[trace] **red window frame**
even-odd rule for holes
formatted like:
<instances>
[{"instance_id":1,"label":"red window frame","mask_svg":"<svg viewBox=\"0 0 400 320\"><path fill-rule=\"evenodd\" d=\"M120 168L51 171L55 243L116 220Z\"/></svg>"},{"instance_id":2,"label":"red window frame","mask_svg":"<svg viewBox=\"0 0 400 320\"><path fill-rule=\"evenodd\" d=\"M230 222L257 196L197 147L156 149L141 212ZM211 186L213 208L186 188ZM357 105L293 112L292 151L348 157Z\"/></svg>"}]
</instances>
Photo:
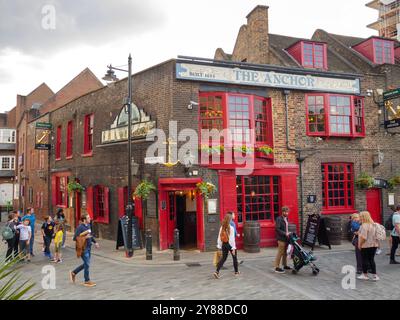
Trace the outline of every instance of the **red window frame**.
<instances>
[{"instance_id":1,"label":"red window frame","mask_svg":"<svg viewBox=\"0 0 400 320\"><path fill-rule=\"evenodd\" d=\"M94 213L94 221L100 223L109 224L110 219L109 202L109 188L106 187L101 185L96 185L93 190Z\"/></svg>"},{"instance_id":2,"label":"red window frame","mask_svg":"<svg viewBox=\"0 0 400 320\"><path fill-rule=\"evenodd\" d=\"M374 63L379 64L394 64L395 62L394 42L392 41L385 40L381 39L373 39L373 51Z\"/></svg>"},{"instance_id":3,"label":"red window frame","mask_svg":"<svg viewBox=\"0 0 400 320\"><path fill-rule=\"evenodd\" d=\"M359 137L363 138L366 134L365 121L365 117L364 98L358 96L334 94L317 93L305 94L306 112L306 131L308 136L331 137L346 137L355 138ZM333 106L337 106L337 102L335 105L331 105L331 98L335 98L336 101L341 98L350 99L349 114L344 115L338 114L333 115L331 107ZM337 120L335 123L342 121L346 121L343 118L349 117L349 125L350 133L334 132L333 127L333 116ZM314 96L316 101L319 97L323 99L324 119L320 118L321 121L318 120L318 114L310 113L312 109L314 113L322 106L321 103L317 103L310 105L310 101L313 101ZM312 125L322 124L324 122L324 131L320 131L314 132L310 129ZM343 111L341 106L339 104L339 109ZM343 125L340 122L339 125Z\"/></svg>"},{"instance_id":4,"label":"red window frame","mask_svg":"<svg viewBox=\"0 0 400 320\"><path fill-rule=\"evenodd\" d=\"M241 224L247 221L274 222L278 216L282 205L281 180L280 176L236 176L237 192L237 221Z\"/></svg>"},{"instance_id":5,"label":"red window frame","mask_svg":"<svg viewBox=\"0 0 400 320\"><path fill-rule=\"evenodd\" d=\"M311 68L327 70L328 69L327 60L327 45L323 43L308 42L302 41L301 44L301 63L303 67L307 68Z\"/></svg>"},{"instance_id":6,"label":"red window frame","mask_svg":"<svg viewBox=\"0 0 400 320\"><path fill-rule=\"evenodd\" d=\"M85 116L84 121L84 156L92 156L93 152L93 141L94 121L94 114L89 114Z\"/></svg>"},{"instance_id":7,"label":"red window frame","mask_svg":"<svg viewBox=\"0 0 400 320\"><path fill-rule=\"evenodd\" d=\"M62 127L60 124L57 128L56 139L56 148L55 153L56 161L61 160L61 143Z\"/></svg>"},{"instance_id":8,"label":"red window frame","mask_svg":"<svg viewBox=\"0 0 400 320\"><path fill-rule=\"evenodd\" d=\"M249 121L251 131L249 142L247 143L256 147L267 145L273 148L273 133L272 116L271 99L259 96L243 94L222 92L201 92L199 95L200 106L199 111L199 133L203 129L215 129L219 130L226 129L230 129L232 136L232 129L246 127L242 121ZM245 142L232 141L231 137L226 136L226 132L221 138L219 143L214 141L204 141L200 133L200 144L211 146L216 144L228 146L242 146L246 144ZM248 99L248 109L244 108L246 99ZM222 105L222 106L214 102L217 97ZM256 105L261 101L261 106ZM235 98L235 104L231 98ZM207 111L210 114L206 115Z\"/></svg>"},{"instance_id":9,"label":"red window frame","mask_svg":"<svg viewBox=\"0 0 400 320\"><path fill-rule=\"evenodd\" d=\"M329 214L352 213L355 209L354 182L354 167L353 163L322 163L321 167L322 183L322 190L323 214Z\"/></svg>"},{"instance_id":10,"label":"red window frame","mask_svg":"<svg viewBox=\"0 0 400 320\"><path fill-rule=\"evenodd\" d=\"M72 159L73 155L73 121L69 121L67 125L67 139L66 152L66 158L68 159Z\"/></svg>"},{"instance_id":11,"label":"red window frame","mask_svg":"<svg viewBox=\"0 0 400 320\"><path fill-rule=\"evenodd\" d=\"M68 204L68 194L67 190L68 178L67 176L56 176L55 179L55 205L59 207L67 208Z\"/></svg>"}]
</instances>

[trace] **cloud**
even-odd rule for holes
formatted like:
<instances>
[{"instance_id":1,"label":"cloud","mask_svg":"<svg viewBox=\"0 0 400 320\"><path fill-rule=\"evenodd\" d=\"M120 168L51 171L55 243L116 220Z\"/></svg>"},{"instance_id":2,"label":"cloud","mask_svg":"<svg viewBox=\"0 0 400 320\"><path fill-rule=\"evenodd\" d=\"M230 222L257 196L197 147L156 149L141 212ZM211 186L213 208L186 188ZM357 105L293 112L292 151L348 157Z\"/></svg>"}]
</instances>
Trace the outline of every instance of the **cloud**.
<instances>
[{"instance_id":1,"label":"cloud","mask_svg":"<svg viewBox=\"0 0 400 320\"><path fill-rule=\"evenodd\" d=\"M95 46L109 43L121 38L136 35L141 35L162 26L167 20L156 5L155 0L79 0L37 0L33 1L19 0L0 0L0 49L8 48L16 50L28 55L37 54L44 56L48 53L52 53L83 44ZM52 29L53 24L53 11L55 19L55 29Z\"/></svg>"}]
</instances>

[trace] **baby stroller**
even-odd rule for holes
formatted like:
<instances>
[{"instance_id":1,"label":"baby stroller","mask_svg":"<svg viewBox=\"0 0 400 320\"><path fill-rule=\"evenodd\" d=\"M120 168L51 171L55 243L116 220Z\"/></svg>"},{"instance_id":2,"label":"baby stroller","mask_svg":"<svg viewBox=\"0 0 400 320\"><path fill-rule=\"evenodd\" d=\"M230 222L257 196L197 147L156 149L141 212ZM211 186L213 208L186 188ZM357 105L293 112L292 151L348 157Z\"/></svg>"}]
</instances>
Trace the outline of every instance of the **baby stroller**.
<instances>
[{"instance_id":1,"label":"baby stroller","mask_svg":"<svg viewBox=\"0 0 400 320\"><path fill-rule=\"evenodd\" d=\"M294 269L292 272L293 274L297 274L300 269L304 266L308 265L311 267L313 275L318 275L319 271L320 271L318 267L312 262L317 260L316 259L313 255L312 251L308 252L300 245L298 236L294 233L292 233L289 237L289 244L293 247L293 251L292 252L291 257L293 260L294 265Z\"/></svg>"}]
</instances>

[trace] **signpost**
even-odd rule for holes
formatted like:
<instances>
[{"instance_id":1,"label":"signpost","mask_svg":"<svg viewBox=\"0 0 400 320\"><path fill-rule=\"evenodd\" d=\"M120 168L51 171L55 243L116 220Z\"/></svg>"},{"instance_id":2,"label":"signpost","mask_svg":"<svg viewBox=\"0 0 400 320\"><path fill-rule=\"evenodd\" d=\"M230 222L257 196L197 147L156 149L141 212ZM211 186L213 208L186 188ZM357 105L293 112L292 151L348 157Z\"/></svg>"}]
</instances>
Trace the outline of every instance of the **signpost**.
<instances>
[{"instance_id":1,"label":"signpost","mask_svg":"<svg viewBox=\"0 0 400 320\"><path fill-rule=\"evenodd\" d=\"M51 144L50 137L52 130L52 124L50 123L45 123L37 122L35 128L35 149L40 150L50 150L51 148Z\"/></svg>"},{"instance_id":2,"label":"signpost","mask_svg":"<svg viewBox=\"0 0 400 320\"><path fill-rule=\"evenodd\" d=\"M118 230L117 243L116 248L118 251L119 247L124 246L127 251L128 245L127 246L128 235L127 237L128 231L128 220L127 216L124 216L119 219ZM132 219L132 245L133 249L142 249L142 244L139 229L138 222L139 224L138 218L133 216Z\"/></svg>"},{"instance_id":3,"label":"signpost","mask_svg":"<svg viewBox=\"0 0 400 320\"><path fill-rule=\"evenodd\" d=\"M385 119L384 123L385 129L400 127L400 88L397 88L397 89L385 92L384 93L383 95L385 111Z\"/></svg>"}]
</instances>

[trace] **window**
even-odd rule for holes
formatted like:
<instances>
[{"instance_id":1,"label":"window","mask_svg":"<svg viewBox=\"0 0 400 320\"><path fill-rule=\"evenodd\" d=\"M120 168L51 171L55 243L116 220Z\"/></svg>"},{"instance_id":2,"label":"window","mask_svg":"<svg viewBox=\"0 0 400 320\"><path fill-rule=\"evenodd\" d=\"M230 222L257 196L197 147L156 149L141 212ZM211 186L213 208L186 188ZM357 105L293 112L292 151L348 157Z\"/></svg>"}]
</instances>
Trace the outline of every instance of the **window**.
<instances>
[{"instance_id":1,"label":"window","mask_svg":"<svg viewBox=\"0 0 400 320\"><path fill-rule=\"evenodd\" d=\"M93 151L93 134L94 120L94 116L95 115L91 114L85 116L84 129L84 155L91 155Z\"/></svg>"},{"instance_id":2,"label":"window","mask_svg":"<svg viewBox=\"0 0 400 320\"><path fill-rule=\"evenodd\" d=\"M224 129L229 129L229 136L221 136L218 141L212 141L215 143L223 144L225 141L232 145L266 145L273 146L272 122L272 117L270 99L251 95L227 93L200 93L200 117L199 121L201 130L210 130L217 129L221 134ZM210 141L205 141L206 137L202 137L202 144L210 144Z\"/></svg>"},{"instance_id":3,"label":"window","mask_svg":"<svg viewBox=\"0 0 400 320\"><path fill-rule=\"evenodd\" d=\"M56 185L55 187L56 191L56 205L60 207L67 207L67 188L68 178L65 176L61 176L63 177L55 177L55 181Z\"/></svg>"},{"instance_id":4,"label":"window","mask_svg":"<svg viewBox=\"0 0 400 320\"><path fill-rule=\"evenodd\" d=\"M380 39L374 39L374 45L375 63L380 64L388 63L389 64L394 64L394 45L393 41L388 41Z\"/></svg>"},{"instance_id":5,"label":"window","mask_svg":"<svg viewBox=\"0 0 400 320\"><path fill-rule=\"evenodd\" d=\"M43 170L45 167L45 152L44 150L40 150L39 153L39 169Z\"/></svg>"},{"instance_id":6,"label":"window","mask_svg":"<svg viewBox=\"0 0 400 320\"><path fill-rule=\"evenodd\" d=\"M276 176L237 176L236 180L237 184L237 195L238 217L238 222L242 223L246 221L269 221L274 222L280 211L281 204L280 201L280 178Z\"/></svg>"},{"instance_id":7,"label":"window","mask_svg":"<svg viewBox=\"0 0 400 320\"><path fill-rule=\"evenodd\" d=\"M56 160L61 160L61 140L62 130L62 126L58 126L57 129L56 137L56 141L55 154Z\"/></svg>"},{"instance_id":8,"label":"window","mask_svg":"<svg viewBox=\"0 0 400 320\"><path fill-rule=\"evenodd\" d=\"M353 164L349 163L327 163L322 165L322 184L323 206L326 211L333 210L333 212L338 213L354 209L354 183Z\"/></svg>"},{"instance_id":9,"label":"window","mask_svg":"<svg viewBox=\"0 0 400 320\"><path fill-rule=\"evenodd\" d=\"M15 157L13 156L3 156L1 157L0 158L1 166L1 170L15 170Z\"/></svg>"},{"instance_id":10,"label":"window","mask_svg":"<svg viewBox=\"0 0 400 320\"><path fill-rule=\"evenodd\" d=\"M44 207L44 195L43 191L41 192L40 193L40 206L39 206L42 210Z\"/></svg>"},{"instance_id":11,"label":"window","mask_svg":"<svg viewBox=\"0 0 400 320\"><path fill-rule=\"evenodd\" d=\"M33 204L33 188L31 187L29 187L28 192L28 200L29 204Z\"/></svg>"},{"instance_id":12,"label":"window","mask_svg":"<svg viewBox=\"0 0 400 320\"><path fill-rule=\"evenodd\" d=\"M109 222L109 188L99 185L98 185L94 187L94 221L101 223L105 223L108 224Z\"/></svg>"},{"instance_id":13,"label":"window","mask_svg":"<svg viewBox=\"0 0 400 320\"><path fill-rule=\"evenodd\" d=\"M300 64L306 68L312 68L328 70L327 61L327 46L325 43L321 43L308 41L298 41L285 50Z\"/></svg>"},{"instance_id":14,"label":"window","mask_svg":"<svg viewBox=\"0 0 400 320\"><path fill-rule=\"evenodd\" d=\"M307 134L311 136L336 136L359 137L365 137L364 112L364 101L362 97L344 95L322 94L306 94L307 114Z\"/></svg>"},{"instance_id":15,"label":"window","mask_svg":"<svg viewBox=\"0 0 400 320\"><path fill-rule=\"evenodd\" d=\"M73 122L71 121L69 121L67 127L67 136L66 157L68 158L72 158L73 154Z\"/></svg>"},{"instance_id":16,"label":"window","mask_svg":"<svg viewBox=\"0 0 400 320\"><path fill-rule=\"evenodd\" d=\"M10 129L0 129L0 143L15 143L16 141L16 130Z\"/></svg>"}]
</instances>

